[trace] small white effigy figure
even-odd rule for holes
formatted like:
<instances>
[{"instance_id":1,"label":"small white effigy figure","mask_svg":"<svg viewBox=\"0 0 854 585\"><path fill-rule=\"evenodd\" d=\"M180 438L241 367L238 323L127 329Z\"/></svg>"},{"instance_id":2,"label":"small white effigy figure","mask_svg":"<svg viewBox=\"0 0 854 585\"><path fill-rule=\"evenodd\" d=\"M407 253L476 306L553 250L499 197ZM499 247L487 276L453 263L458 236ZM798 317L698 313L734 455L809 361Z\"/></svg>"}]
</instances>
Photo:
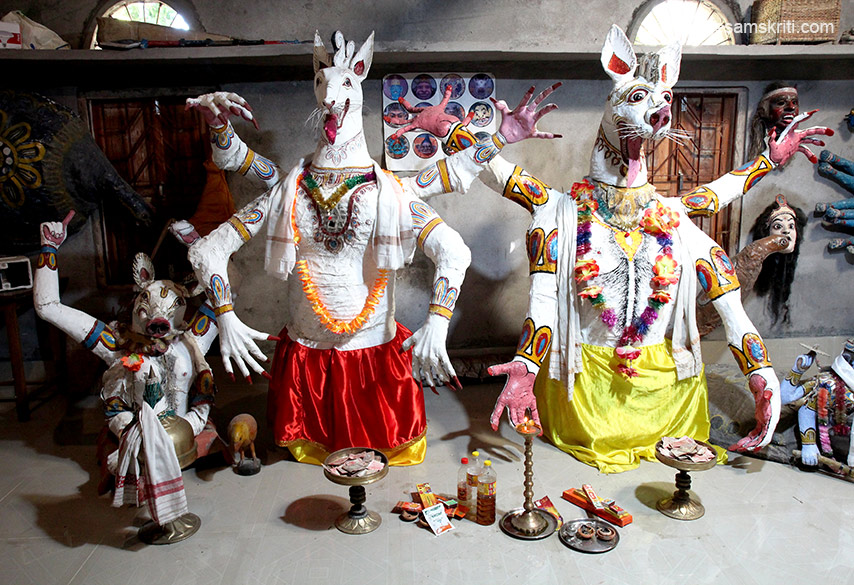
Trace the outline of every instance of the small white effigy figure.
<instances>
[{"instance_id":1,"label":"small white effigy figure","mask_svg":"<svg viewBox=\"0 0 854 585\"><path fill-rule=\"evenodd\" d=\"M101 392L109 429L118 440L118 447L106 461L115 478L114 505L146 503L154 523L162 527L179 522L188 513L181 470L196 459L196 438L204 432L216 436L211 426L206 429L215 391L210 369L204 357L217 334L216 320L210 305L203 305L188 325L183 321L189 293L186 288L169 280L155 280L153 265L146 255L138 253L133 262L134 280L139 290L133 304L132 323L106 323L60 302L58 278L57 251L67 236L66 227L74 212L63 222L48 222L41 225L41 248L34 283L35 308L41 318L57 327L107 363L108 369L103 375Z\"/></svg>"}]
</instances>

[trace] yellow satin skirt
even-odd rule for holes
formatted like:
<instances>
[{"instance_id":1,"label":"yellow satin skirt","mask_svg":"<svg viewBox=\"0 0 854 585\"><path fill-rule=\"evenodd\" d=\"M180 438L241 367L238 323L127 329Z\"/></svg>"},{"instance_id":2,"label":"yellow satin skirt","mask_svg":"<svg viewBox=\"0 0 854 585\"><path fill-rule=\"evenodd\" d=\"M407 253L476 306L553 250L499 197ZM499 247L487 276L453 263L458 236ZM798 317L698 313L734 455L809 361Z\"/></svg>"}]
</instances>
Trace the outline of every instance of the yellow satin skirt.
<instances>
[{"instance_id":1,"label":"yellow satin skirt","mask_svg":"<svg viewBox=\"0 0 854 585\"><path fill-rule=\"evenodd\" d=\"M614 370L618 363L613 348L582 345L583 372L576 376L572 401L567 401L567 391L562 383L547 377L548 367L544 364L535 383L535 392L544 434L555 446L605 473L617 473L638 467L641 458L655 460L654 446L663 436L678 437L686 436L705 441L709 439L710 423L708 405L708 390L704 374L678 381L669 340L662 343L644 347L640 357L631 363L640 375L628 380ZM718 463L726 462L726 451L718 449Z\"/></svg>"},{"instance_id":2,"label":"yellow satin skirt","mask_svg":"<svg viewBox=\"0 0 854 585\"><path fill-rule=\"evenodd\" d=\"M426 432L418 438L394 449L379 449L388 457L390 466L405 466L421 464L426 456ZM321 465L329 453L316 443L301 440L288 443L287 448L298 462Z\"/></svg>"}]
</instances>

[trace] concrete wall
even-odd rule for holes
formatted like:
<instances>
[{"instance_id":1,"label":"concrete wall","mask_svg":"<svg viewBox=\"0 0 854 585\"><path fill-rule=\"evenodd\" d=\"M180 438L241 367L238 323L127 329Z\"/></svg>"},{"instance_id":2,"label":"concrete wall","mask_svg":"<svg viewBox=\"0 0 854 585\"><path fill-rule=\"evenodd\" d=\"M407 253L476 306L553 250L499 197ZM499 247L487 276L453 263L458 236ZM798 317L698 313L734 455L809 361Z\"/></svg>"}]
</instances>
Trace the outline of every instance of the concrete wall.
<instances>
[{"instance_id":1,"label":"concrete wall","mask_svg":"<svg viewBox=\"0 0 854 585\"><path fill-rule=\"evenodd\" d=\"M593 2L550 0L534 0L521 4L515 0L471 0L464 2L453 0L310 0L302 2L267 0L224 2L217 0L173 0L169 3L181 12L191 24L199 23L206 31L251 39L310 39L313 31L318 28L325 34L339 28L355 38L367 36L374 29L377 39L387 43L398 42L415 49L441 43L481 43L488 48L505 47L511 50L545 48L569 44L600 43L612 21L626 29L635 11L645 0L604 0ZM85 32L91 32L92 19L113 4L116 0L1 0L0 14L17 9L55 31L78 48L86 41ZM854 27L854 1L842 0L841 31ZM728 3L746 18L753 3L749 0L718 0L720 4Z\"/></svg>"},{"instance_id":2,"label":"concrete wall","mask_svg":"<svg viewBox=\"0 0 854 585\"><path fill-rule=\"evenodd\" d=\"M359 43L374 29L379 41L413 47L477 40L492 48L495 43L513 48L560 47L572 43L599 43L612 20L625 27L637 2L623 0L589 3L541 0L526 4L534 8L531 20L521 20L517 1L497 0L463 3L455 2L305 2L298 5L270 0L237 3L196 0L194 13L207 30L247 38L309 38L316 27L328 32L339 27ZM527 293L527 263L523 242L529 215L477 181L468 194L444 196L431 202L451 226L460 231L474 255L452 325L450 343L454 347L513 346L524 316ZM854 316L848 284L854 267L850 255L828 253L824 246L831 235L811 216L792 293L792 324L773 327L761 300L748 303L748 311L766 337L848 335L854 331ZM530 141L507 148L506 156L555 187L566 188L584 176L608 86L603 74L601 80L569 81L553 98L560 108L540 125L566 137L555 141ZM312 150L317 139L303 124L315 105L310 81L230 85L222 88L238 92L251 102L263 129L259 132L244 124L238 130L253 148L287 167ZM263 244L260 240L249 243L234 259L241 276L236 306L250 326L275 332L283 323L288 301L282 286L262 273ZM805 159L797 159L785 172L768 175L750 194L744 204L742 241L756 216L779 191L810 213L816 202L843 199L843 192L815 174ZM61 251L61 273L72 277L65 300L104 319L117 306L117 296L97 291L93 267L95 232L83 231ZM828 145L837 153L854 159L854 143L841 118L853 107L854 81L799 83L803 108L822 108L813 120L838 130ZM0 0L0 13L17 8L77 43L96 6L94 2L46 0ZM432 266L422 254L398 283L398 319L410 328L417 328L425 316ZM364 85L366 100L366 134L373 156L382 157L380 79L368 79ZM556 80L497 79L498 93L514 104L532 82L542 88ZM238 207L258 194L239 175L231 181ZM765 83L745 82L749 112L753 110ZM75 88L61 88L53 96L76 108ZM843 1L843 26L854 26L853 0ZM712 88L734 84L706 82L680 84ZM742 1L739 8L746 10L750 3Z\"/></svg>"}]
</instances>

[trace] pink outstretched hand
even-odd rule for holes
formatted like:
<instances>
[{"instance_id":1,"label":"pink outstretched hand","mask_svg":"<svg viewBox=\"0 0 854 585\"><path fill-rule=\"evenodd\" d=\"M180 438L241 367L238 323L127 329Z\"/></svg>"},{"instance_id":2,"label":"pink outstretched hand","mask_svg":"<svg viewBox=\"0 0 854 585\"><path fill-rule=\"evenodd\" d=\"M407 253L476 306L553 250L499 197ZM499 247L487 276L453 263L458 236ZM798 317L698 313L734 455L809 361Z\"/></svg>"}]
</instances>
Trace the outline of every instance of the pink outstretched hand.
<instances>
[{"instance_id":1,"label":"pink outstretched hand","mask_svg":"<svg viewBox=\"0 0 854 585\"><path fill-rule=\"evenodd\" d=\"M502 120L499 130L509 144L529 138L551 139L560 137L562 135L538 131L536 125L540 118L559 107L555 104L548 104L538 111L536 107L563 84L559 81L543 91L531 102L535 87L531 87L514 110L510 110L506 103L502 100L497 101L493 98L489 98L502 115Z\"/></svg>"},{"instance_id":2,"label":"pink outstretched hand","mask_svg":"<svg viewBox=\"0 0 854 585\"><path fill-rule=\"evenodd\" d=\"M76 214L75 210L70 210L62 222L47 222L42 224L42 229L41 240L42 244L46 244L51 245L58 249L67 237L67 226Z\"/></svg>"},{"instance_id":3,"label":"pink outstretched hand","mask_svg":"<svg viewBox=\"0 0 854 585\"><path fill-rule=\"evenodd\" d=\"M453 89L452 85L447 85L442 100L439 104L427 107L414 107L404 98L398 98L399 102L408 113L417 114L407 125L399 129L392 135L392 139L397 139L408 131L421 129L431 133L438 137L443 137L447 135L453 125L462 122L464 126L470 122L473 116L473 112L469 113L463 121L452 114L448 114L445 110L450 99Z\"/></svg>"},{"instance_id":4,"label":"pink outstretched hand","mask_svg":"<svg viewBox=\"0 0 854 585\"><path fill-rule=\"evenodd\" d=\"M817 110L797 115L778 137L776 129L772 129L769 140L769 155L772 162L778 165L784 164L793 157L796 152L801 152L809 159L812 164L817 164L818 158L803 144L810 144L820 146L826 145L823 141L810 137L820 135L833 136L835 131L826 127L814 127L803 130L797 130L799 123L811 117Z\"/></svg>"},{"instance_id":5,"label":"pink outstretched hand","mask_svg":"<svg viewBox=\"0 0 854 585\"><path fill-rule=\"evenodd\" d=\"M517 360L489 367L487 371L491 376L506 374L508 379L503 390L498 398L490 420L493 430L497 430L504 408L508 409L510 422L515 426L525 421L526 410L530 410L532 418L538 426L542 426L539 419L536 400L533 390L536 374L528 371L526 366Z\"/></svg>"}]
</instances>

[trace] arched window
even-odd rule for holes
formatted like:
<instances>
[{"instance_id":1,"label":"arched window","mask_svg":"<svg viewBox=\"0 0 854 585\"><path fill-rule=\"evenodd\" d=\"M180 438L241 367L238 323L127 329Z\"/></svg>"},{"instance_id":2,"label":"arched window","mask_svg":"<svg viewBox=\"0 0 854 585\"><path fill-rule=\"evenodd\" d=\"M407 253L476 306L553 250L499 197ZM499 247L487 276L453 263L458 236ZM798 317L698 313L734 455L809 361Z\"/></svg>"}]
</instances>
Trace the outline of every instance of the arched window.
<instances>
[{"instance_id":1,"label":"arched window","mask_svg":"<svg viewBox=\"0 0 854 585\"><path fill-rule=\"evenodd\" d=\"M635 13L629 28L629 36L635 44L656 46L669 44L677 40L684 45L731 45L737 43L737 36L734 31L733 23L740 22L740 15L727 5L720 5L710 0L650 0L641 6Z\"/></svg>"},{"instance_id":2,"label":"arched window","mask_svg":"<svg viewBox=\"0 0 854 585\"><path fill-rule=\"evenodd\" d=\"M197 19L193 18L194 14L182 14L183 5L188 4L184 0L172 1L177 8L161 0L121 0L117 2L106 2L106 7L99 12L100 16L125 21L130 21L169 27L184 30L198 27L191 26ZM97 48L97 27L93 17L91 28L87 27L92 33L90 44L90 48Z\"/></svg>"},{"instance_id":3,"label":"arched window","mask_svg":"<svg viewBox=\"0 0 854 585\"><path fill-rule=\"evenodd\" d=\"M189 31L189 26L183 17L174 9L164 2L158 1L123 0L117 3L103 15L120 20L150 23Z\"/></svg>"}]
</instances>

